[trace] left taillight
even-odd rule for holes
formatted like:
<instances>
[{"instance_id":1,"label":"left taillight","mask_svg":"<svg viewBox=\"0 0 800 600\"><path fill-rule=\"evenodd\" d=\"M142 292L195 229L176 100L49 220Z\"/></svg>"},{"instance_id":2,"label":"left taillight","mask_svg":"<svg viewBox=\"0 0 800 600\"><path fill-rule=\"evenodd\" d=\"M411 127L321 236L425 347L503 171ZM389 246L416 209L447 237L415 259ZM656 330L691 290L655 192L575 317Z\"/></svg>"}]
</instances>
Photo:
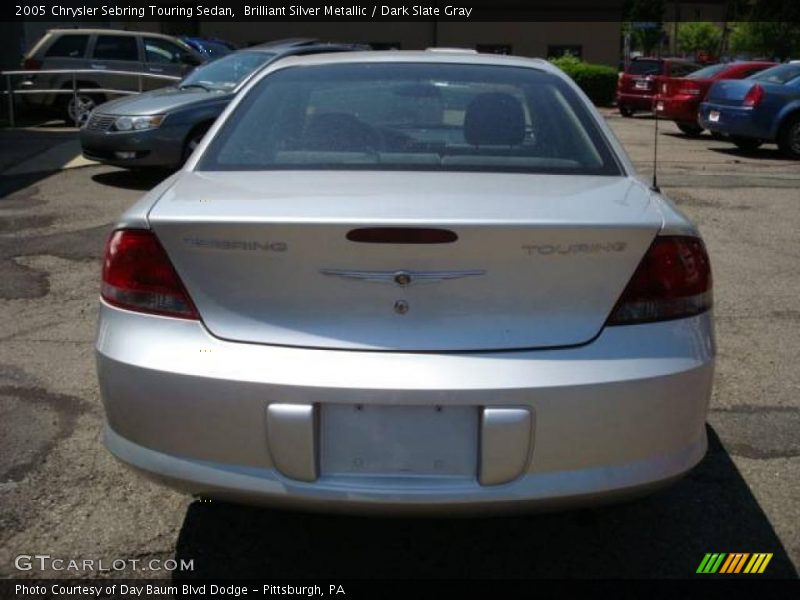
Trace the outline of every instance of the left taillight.
<instances>
[{"instance_id":1,"label":"left taillight","mask_svg":"<svg viewBox=\"0 0 800 600\"><path fill-rule=\"evenodd\" d=\"M196 308L162 246L154 234L150 230L130 229L122 229L112 232L106 245L102 274L101 297L111 305L134 311L188 319L200 319Z\"/></svg>"},{"instance_id":2,"label":"left taillight","mask_svg":"<svg viewBox=\"0 0 800 600\"><path fill-rule=\"evenodd\" d=\"M743 102L744 107L750 107L754 108L758 106L762 100L764 95L764 90L762 86L758 84L754 84L748 91L744 97Z\"/></svg>"}]
</instances>

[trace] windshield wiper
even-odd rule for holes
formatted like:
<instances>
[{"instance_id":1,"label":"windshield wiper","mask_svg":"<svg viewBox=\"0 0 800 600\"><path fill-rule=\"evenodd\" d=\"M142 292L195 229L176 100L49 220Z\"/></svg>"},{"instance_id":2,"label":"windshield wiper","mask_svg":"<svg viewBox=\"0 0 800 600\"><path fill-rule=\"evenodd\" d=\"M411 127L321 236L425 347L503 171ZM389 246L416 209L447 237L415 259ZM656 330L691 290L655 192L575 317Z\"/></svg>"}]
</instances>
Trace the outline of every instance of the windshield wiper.
<instances>
[{"instance_id":1,"label":"windshield wiper","mask_svg":"<svg viewBox=\"0 0 800 600\"><path fill-rule=\"evenodd\" d=\"M212 88L200 83L192 83L190 84L186 84L179 86L179 89L200 88L203 89L207 91L212 91Z\"/></svg>"}]
</instances>

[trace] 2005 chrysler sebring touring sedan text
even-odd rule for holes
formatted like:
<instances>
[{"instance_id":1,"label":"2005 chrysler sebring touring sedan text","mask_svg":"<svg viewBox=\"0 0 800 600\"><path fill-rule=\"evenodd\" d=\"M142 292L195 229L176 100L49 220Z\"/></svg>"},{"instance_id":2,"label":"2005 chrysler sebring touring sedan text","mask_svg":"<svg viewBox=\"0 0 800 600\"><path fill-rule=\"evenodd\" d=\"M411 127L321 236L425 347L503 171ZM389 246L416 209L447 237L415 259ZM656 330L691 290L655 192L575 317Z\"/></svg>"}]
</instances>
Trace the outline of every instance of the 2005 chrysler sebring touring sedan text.
<instances>
[{"instance_id":1,"label":"2005 chrysler sebring touring sedan text","mask_svg":"<svg viewBox=\"0 0 800 600\"><path fill-rule=\"evenodd\" d=\"M688 471L706 452L705 420L714 363L710 262L696 229L666 200L637 178L626 154L584 94L562 73L544 61L451 51L349 53L288 58L258 74L220 117L181 171L155 188L123 215L106 245L97 349L98 372L107 416L106 445L119 459L172 486L200 495L256 503L336 510L470 510L559 506L652 489Z\"/></svg>"}]
</instances>

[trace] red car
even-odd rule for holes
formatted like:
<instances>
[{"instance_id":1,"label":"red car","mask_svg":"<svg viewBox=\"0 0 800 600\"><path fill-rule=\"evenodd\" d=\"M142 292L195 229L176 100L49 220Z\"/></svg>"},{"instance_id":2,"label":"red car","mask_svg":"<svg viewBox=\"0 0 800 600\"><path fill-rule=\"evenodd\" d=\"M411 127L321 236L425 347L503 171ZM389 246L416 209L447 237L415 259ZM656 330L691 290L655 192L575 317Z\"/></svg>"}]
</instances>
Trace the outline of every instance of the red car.
<instances>
[{"instance_id":1,"label":"red car","mask_svg":"<svg viewBox=\"0 0 800 600\"><path fill-rule=\"evenodd\" d=\"M662 77L682 77L700 68L700 65L682 59L667 58L638 57L631 60L624 72L620 73L618 81L616 98L619 111L624 117L630 117L637 111L652 111L658 80Z\"/></svg>"},{"instance_id":2,"label":"red car","mask_svg":"<svg viewBox=\"0 0 800 600\"><path fill-rule=\"evenodd\" d=\"M698 110L712 84L717 80L728 79L743 79L759 71L776 65L776 63L760 61L741 62L717 64L705 67L684 77L664 77L659 79L658 84L659 89L654 101L655 112L662 118L673 120L681 131L690 136L699 135L704 129L698 122Z\"/></svg>"}]
</instances>

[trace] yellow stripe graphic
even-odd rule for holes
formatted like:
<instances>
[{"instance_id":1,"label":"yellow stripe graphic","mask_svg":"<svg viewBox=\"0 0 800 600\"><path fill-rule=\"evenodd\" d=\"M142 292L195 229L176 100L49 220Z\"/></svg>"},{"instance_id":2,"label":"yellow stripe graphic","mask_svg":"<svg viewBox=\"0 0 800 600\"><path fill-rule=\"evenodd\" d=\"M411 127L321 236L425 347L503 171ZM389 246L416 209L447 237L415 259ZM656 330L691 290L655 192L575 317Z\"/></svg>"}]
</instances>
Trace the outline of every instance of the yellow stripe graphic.
<instances>
[{"instance_id":1,"label":"yellow stripe graphic","mask_svg":"<svg viewBox=\"0 0 800 600\"><path fill-rule=\"evenodd\" d=\"M751 559L745 568L743 573L748 573L755 572L755 569L757 569L759 563L764 556L761 554L753 554Z\"/></svg>"},{"instance_id":2,"label":"yellow stripe graphic","mask_svg":"<svg viewBox=\"0 0 800 600\"><path fill-rule=\"evenodd\" d=\"M766 557L764 561L762 562L759 570L758 573L764 573L765 570L768 564L772 558L773 557L773 553L769 553L765 555Z\"/></svg>"}]
</instances>

